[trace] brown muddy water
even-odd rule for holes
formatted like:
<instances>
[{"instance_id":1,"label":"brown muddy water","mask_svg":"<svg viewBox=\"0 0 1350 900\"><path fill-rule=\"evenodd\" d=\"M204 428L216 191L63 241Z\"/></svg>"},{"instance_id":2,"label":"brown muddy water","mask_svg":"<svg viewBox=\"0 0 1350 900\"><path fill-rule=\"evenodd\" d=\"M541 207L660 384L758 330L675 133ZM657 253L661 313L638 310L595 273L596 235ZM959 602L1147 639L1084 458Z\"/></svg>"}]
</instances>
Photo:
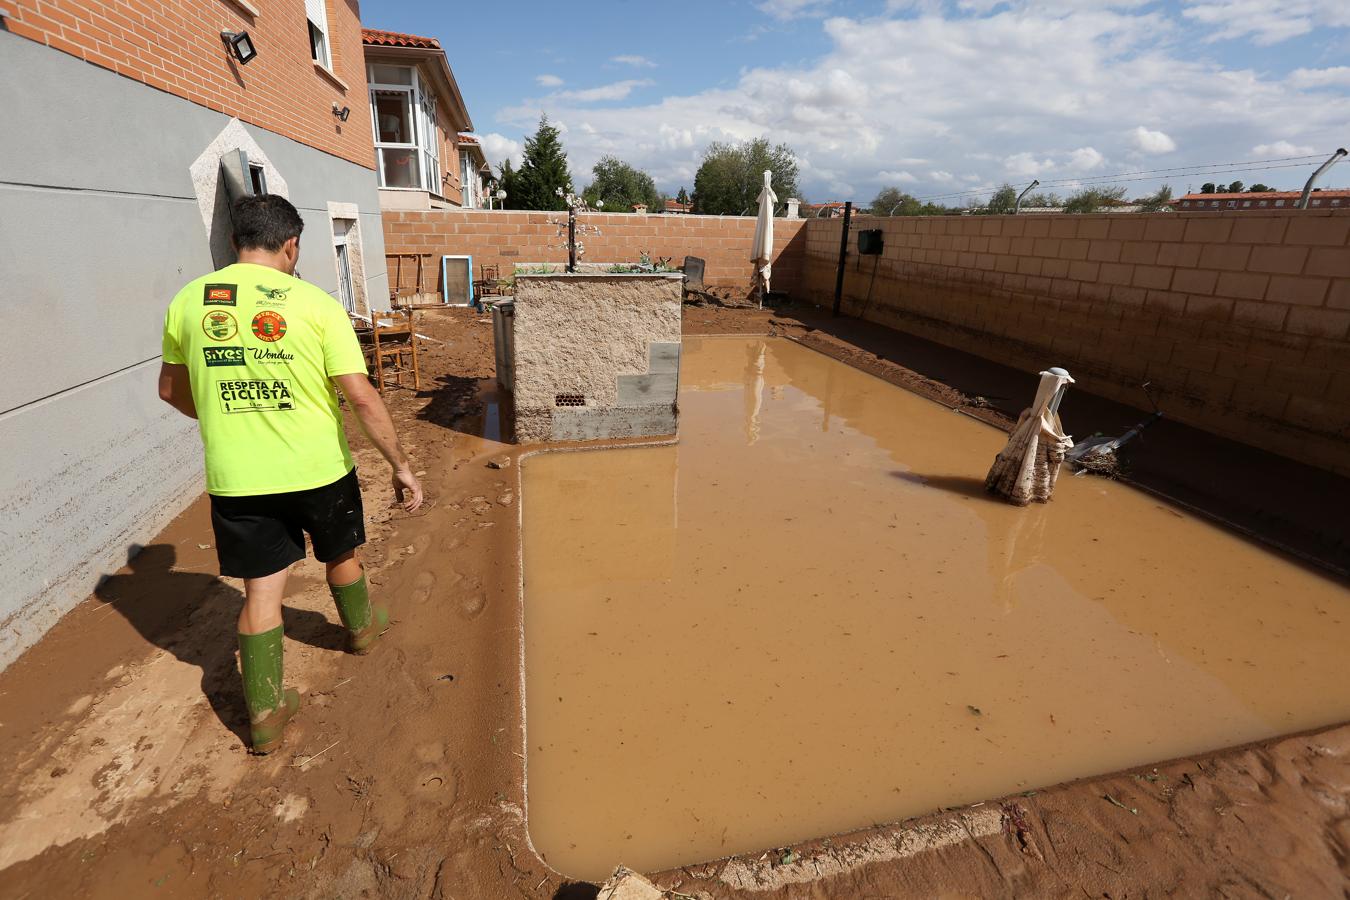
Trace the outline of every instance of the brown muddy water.
<instances>
[{"instance_id":1,"label":"brown muddy water","mask_svg":"<svg viewBox=\"0 0 1350 900\"><path fill-rule=\"evenodd\" d=\"M537 455L522 466L528 822L535 847L555 869L574 878L601 879L620 863L645 872L762 849L1350 718L1344 648L1350 645L1350 592L1344 586L1126 486L1094 478L1062 477L1053 503L1019 510L983 495L982 479L1005 437L1000 432L786 340L685 338L678 446ZM1061 411L1072 433L1072 390Z\"/></svg>"}]
</instances>

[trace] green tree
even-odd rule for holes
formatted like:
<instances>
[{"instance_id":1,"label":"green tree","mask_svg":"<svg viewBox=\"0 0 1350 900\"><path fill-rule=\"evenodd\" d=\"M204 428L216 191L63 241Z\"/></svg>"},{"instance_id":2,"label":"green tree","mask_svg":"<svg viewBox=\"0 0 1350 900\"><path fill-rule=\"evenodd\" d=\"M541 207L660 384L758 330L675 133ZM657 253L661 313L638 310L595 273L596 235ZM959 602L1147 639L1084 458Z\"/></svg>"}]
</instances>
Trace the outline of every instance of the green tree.
<instances>
[{"instance_id":1,"label":"green tree","mask_svg":"<svg viewBox=\"0 0 1350 900\"><path fill-rule=\"evenodd\" d=\"M1063 206L1064 200L1058 195L1052 192L1039 192L1028 195L1023 202L1023 207L1040 208L1058 208Z\"/></svg>"},{"instance_id":2,"label":"green tree","mask_svg":"<svg viewBox=\"0 0 1350 900\"><path fill-rule=\"evenodd\" d=\"M1200 193L1205 194L1212 194L1216 192L1216 185L1213 183L1204 183L1200 189Z\"/></svg>"},{"instance_id":3,"label":"green tree","mask_svg":"<svg viewBox=\"0 0 1350 900\"><path fill-rule=\"evenodd\" d=\"M682 186L679 190L676 198L678 203L686 205L689 203L689 195L686 189Z\"/></svg>"},{"instance_id":4,"label":"green tree","mask_svg":"<svg viewBox=\"0 0 1350 900\"><path fill-rule=\"evenodd\" d=\"M770 145L767 139L759 138L741 144L713 143L706 150L694 182L694 213L738 215L755 209L765 170L771 171L773 190L780 200L801 196L797 182L798 166L794 152L786 144Z\"/></svg>"},{"instance_id":5,"label":"green tree","mask_svg":"<svg viewBox=\"0 0 1350 900\"><path fill-rule=\"evenodd\" d=\"M1173 195L1172 190L1169 185L1163 185L1153 194L1137 201L1141 212L1160 212L1169 211Z\"/></svg>"},{"instance_id":6,"label":"green tree","mask_svg":"<svg viewBox=\"0 0 1350 900\"><path fill-rule=\"evenodd\" d=\"M925 203L895 187L884 187L877 195L872 202L870 209L871 215L880 217L895 216L927 216L944 215L949 212L948 208L929 202Z\"/></svg>"},{"instance_id":7,"label":"green tree","mask_svg":"<svg viewBox=\"0 0 1350 900\"><path fill-rule=\"evenodd\" d=\"M1227 191L1229 193L1240 193L1244 192L1244 182L1237 180L1229 184Z\"/></svg>"},{"instance_id":8,"label":"green tree","mask_svg":"<svg viewBox=\"0 0 1350 900\"><path fill-rule=\"evenodd\" d=\"M1064 213L1094 213L1106 207L1112 206L1123 198L1125 194L1125 187L1102 187L1085 189L1069 197L1064 206Z\"/></svg>"},{"instance_id":9,"label":"green tree","mask_svg":"<svg viewBox=\"0 0 1350 900\"><path fill-rule=\"evenodd\" d=\"M657 190L651 176L612 156L605 156L599 160L593 168L594 181L581 194L589 206L598 207L602 201L605 212L631 212L634 204L643 204L652 212L660 211L663 207L662 196Z\"/></svg>"},{"instance_id":10,"label":"green tree","mask_svg":"<svg viewBox=\"0 0 1350 900\"><path fill-rule=\"evenodd\" d=\"M1010 214L1016 209L1017 189L1005 182L1001 187L992 194L987 204L979 210L983 214L993 215Z\"/></svg>"},{"instance_id":11,"label":"green tree","mask_svg":"<svg viewBox=\"0 0 1350 900\"><path fill-rule=\"evenodd\" d=\"M1273 192L1275 189L1263 183L1255 183L1247 189L1251 192Z\"/></svg>"},{"instance_id":12,"label":"green tree","mask_svg":"<svg viewBox=\"0 0 1350 900\"><path fill-rule=\"evenodd\" d=\"M560 131L548 122L544 114L534 135L526 139L523 162L515 177L517 199L511 208L535 210L564 210L567 202L557 192L572 193L572 183L566 155L560 139Z\"/></svg>"},{"instance_id":13,"label":"green tree","mask_svg":"<svg viewBox=\"0 0 1350 900\"><path fill-rule=\"evenodd\" d=\"M519 181L518 174L513 168L509 158L502 162L499 168L498 180L499 188L506 193L506 197L501 203L501 209L520 209L518 193L519 189Z\"/></svg>"}]
</instances>

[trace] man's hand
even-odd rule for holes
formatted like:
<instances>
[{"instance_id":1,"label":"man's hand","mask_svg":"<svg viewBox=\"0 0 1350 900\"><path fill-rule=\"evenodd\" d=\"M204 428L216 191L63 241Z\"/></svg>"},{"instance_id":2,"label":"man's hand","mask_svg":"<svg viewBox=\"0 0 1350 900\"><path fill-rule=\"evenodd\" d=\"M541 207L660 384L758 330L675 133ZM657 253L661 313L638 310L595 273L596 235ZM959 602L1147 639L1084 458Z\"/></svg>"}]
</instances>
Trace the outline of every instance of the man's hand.
<instances>
[{"instance_id":1,"label":"man's hand","mask_svg":"<svg viewBox=\"0 0 1350 900\"><path fill-rule=\"evenodd\" d=\"M394 467L392 483L397 500L408 513L416 512L421 506L423 502L423 490L418 479L407 466Z\"/></svg>"}]
</instances>

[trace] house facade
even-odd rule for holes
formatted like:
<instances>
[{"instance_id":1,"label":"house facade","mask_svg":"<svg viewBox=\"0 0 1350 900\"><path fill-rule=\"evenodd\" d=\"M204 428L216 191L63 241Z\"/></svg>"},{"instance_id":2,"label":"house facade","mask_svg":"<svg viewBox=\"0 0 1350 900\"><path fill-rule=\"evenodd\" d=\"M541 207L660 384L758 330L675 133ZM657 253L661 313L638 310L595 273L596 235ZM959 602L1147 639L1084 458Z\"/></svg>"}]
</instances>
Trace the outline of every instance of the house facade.
<instances>
[{"instance_id":1,"label":"house facade","mask_svg":"<svg viewBox=\"0 0 1350 900\"><path fill-rule=\"evenodd\" d=\"M382 208L398 210L424 210L460 207L477 208L483 206L482 152L475 139L460 132L471 132L474 127L443 49L437 39L416 35L365 28L362 34L374 149Z\"/></svg>"},{"instance_id":2,"label":"house facade","mask_svg":"<svg viewBox=\"0 0 1350 900\"><path fill-rule=\"evenodd\" d=\"M388 291L363 48L356 4L331 0L165 0L152 6L133 0L10 0L0 17L0 109L23 128L0 128L0 238L6 275L0 325L13 338L0 360L0 572L0 666L8 664L202 492L201 448L195 424L159 401L156 390L164 310L184 282L231 262L229 202L240 194L267 192L287 196L306 220L297 272L357 313L388 307Z\"/></svg>"}]
</instances>

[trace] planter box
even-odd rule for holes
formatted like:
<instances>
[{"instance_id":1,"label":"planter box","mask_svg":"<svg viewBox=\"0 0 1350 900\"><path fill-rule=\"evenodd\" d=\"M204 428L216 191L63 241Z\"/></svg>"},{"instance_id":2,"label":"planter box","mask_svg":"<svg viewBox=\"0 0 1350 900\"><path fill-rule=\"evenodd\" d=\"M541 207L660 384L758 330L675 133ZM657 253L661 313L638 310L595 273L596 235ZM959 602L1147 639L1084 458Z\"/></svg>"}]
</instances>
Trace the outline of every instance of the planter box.
<instances>
[{"instance_id":1,"label":"planter box","mask_svg":"<svg viewBox=\"0 0 1350 900\"><path fill-rule=\"evenodd\" d=\"M682 274L622 275L583 274L517 275L514 304L494 317L499 382L512 393L515 439L522 443L603 439L676 434L678 421L678 386L681 328Z\"/></svg>"}]
</instances>

